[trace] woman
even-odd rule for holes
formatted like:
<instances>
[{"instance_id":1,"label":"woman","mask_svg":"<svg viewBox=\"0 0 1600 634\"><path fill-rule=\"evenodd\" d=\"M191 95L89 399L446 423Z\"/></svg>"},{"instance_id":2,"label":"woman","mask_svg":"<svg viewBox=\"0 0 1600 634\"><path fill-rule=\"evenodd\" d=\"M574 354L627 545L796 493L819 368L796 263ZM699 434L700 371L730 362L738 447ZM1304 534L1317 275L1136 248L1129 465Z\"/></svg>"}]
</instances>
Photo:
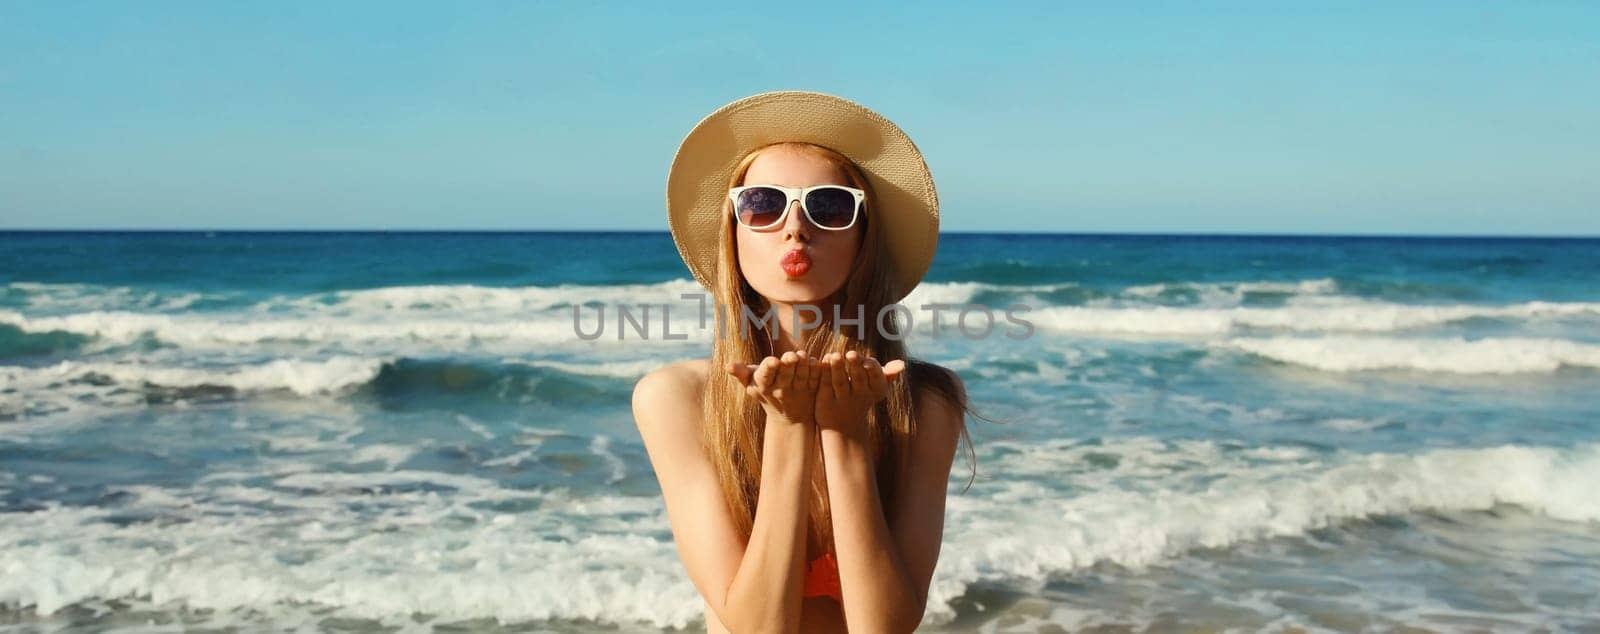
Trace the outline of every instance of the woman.
<instances>
[{"instance_id":1,"label":"woman","mask_svg":"<svg viewBox=\"0 0 1600 634\"><path fill-rule=\"evenodd\" d=\"M689 268L714 297L719 320L710 360L685 361L655 371L638 381L633 398L634 416L658 479L681 560L705 602L708 632L906 632L922 620L943 531L944 499L954 454L965 429L966 397L960 378L942 367L906 358L896 312L883 310L909 293L928 269L937 239L938 201L925 162L910 140L896 125L858 104L820 93L781 90L733 101L702 120L680 145L668 179L668 212L675 243Z\"/></svg>"}]
</instances>

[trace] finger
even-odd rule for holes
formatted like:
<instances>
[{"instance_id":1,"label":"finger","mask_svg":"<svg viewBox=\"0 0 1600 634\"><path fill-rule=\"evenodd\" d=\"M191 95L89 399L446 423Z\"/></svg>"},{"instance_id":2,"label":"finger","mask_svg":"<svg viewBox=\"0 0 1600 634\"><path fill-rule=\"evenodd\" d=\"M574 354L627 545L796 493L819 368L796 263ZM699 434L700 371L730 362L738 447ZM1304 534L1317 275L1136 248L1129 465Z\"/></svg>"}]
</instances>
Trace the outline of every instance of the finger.
<instances>
[{"instance_id":1,"label":"finger","mask_svg":"<svg viewBox=\"0 0 1600 634\"><path fill-rule=\"evenodd\" d=\"M733 362L729 362L726 367L727 372L737 380L744 386L749 386L756 366L752 365Z\"/></svg>"},{"instance_id":2,"label":"finger","mask_svg":"<svg viewBox=\"0 0 1600 634\"><path fill-rule=\"evenodd\" d=\"M774 357L767 356L761 361L754 373L754 385L761 391L767 391L772 384L775 377L777 361Z\"/></svg>"},{"instance_id":3,"label":"finger","mask_svg":"<svg viewBox=\"0 0 1600 634\"><path fill-rule=\"evenodd\" d=\"M886 378L891 380L896 378L902 376L907 366L903 360L897 359L889 362L883 365L883 373Z\"/></svg>"},{"instance_id":4,"label":"finger","mask_svg":"<svg viewBox=\"0 0 1600 634\"><path fill-rule=\"evenodd\" d=\"M797 360L795 368L794 384L796 388L805 389L811 385L811 377L814 364L812 360L808 358L804 350L796 353Z\"/></svg>"},{"instance_id":5,"label":"finger","mask_svg":"<svg viewBox=\"0 0 1600 634\"><path fill-rule=\"evenodd\" d=\"M849 393L848 377L844 367L845 363L843 358L835 354L829 357L829 382L831 391L836 399L845 399Z\"/></svg>"},{"instance_id":6,"label":"finger","mask_svg":"<svg viewBox=\"0 0 1600 634\"><path fill-rule=\"evenodd\" d=\"M813 373L813 380L820 391L827 392L831 390L831 386L830 361L832 357L832 353L827 353L815 360L815 365Z\"/></svg>"},{"instance_id":7,"label":"finger","mask_svg":"<svg viewBox=\"0 0 1600 634\"><path fill-rule=\"evenodd\" d=\"M796 355L792 352L785 352L780 359L780 364L776 384L780 388L788 388L792 386L793 378L795 369Z\"/></svg>"},{"instance_id":8,"label":"finger","mask_svg":"<svg viewBox=\"0 0 1600 634\"><path fill-rule=\"evenodd\" d=\"M884 375L883 370L875 358L868 357L865 361L864 368L864 372L867 378L867 383L870 388L871 394L881 397L887 393L887 380Z\"/></svg>"},{"instance_id":9,"label":"finger","mask_svg":"<svg viewBox=\"0 0 1600 634\"><path fill-rule=\"evenodd\" d=\"M865 376L862 370L864 359L854 351L850 351L847 355L847 373L852 392L857 394L864 393L867 387Z\"/></svg>"}]
</instances>

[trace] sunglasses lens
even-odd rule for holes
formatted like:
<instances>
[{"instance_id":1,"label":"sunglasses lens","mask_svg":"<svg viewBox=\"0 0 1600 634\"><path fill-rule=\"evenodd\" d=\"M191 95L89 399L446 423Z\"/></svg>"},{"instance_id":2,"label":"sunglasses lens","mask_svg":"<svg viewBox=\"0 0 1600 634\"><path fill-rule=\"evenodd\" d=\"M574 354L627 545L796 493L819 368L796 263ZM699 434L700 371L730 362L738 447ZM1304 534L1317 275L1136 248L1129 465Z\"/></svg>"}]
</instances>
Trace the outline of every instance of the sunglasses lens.
<instances>
[{"instance_id":1,"label":"sunglasses lens","mask_svg":"<svg viewBox=\"0 0 1600 634\"><path fill-rule=\"evenodd\" d=\"M744 190L737 195L736 210L739 221L744 225L757 228L771 225L777 222L783 214L788 197L781 191L766 187L756 187Z\"/></svg>"},{"instance_id":2,"label":"sunglasses lens","mask_svg":"<svg viewBox=\"0 0 1600 634\"><path fill-rule=\"evenodd\" d=\"M805 200L806 207L813 221L823 227L840 228L850 225L856 212L856 200L853 192L840 188L822 188L810 192Z\"/></svg>"}]
</instances>

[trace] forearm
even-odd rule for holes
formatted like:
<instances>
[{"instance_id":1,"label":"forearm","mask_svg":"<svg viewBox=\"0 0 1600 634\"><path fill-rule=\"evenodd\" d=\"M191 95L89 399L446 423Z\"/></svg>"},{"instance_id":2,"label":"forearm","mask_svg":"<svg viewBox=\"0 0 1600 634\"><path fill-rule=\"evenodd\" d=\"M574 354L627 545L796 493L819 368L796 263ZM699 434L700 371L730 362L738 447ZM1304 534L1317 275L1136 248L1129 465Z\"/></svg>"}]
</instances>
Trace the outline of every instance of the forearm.
<instances>
[{"instance_id":1,"label":"forearm","mask_svg":"<svg viewBox=\"0 0 1600 634\"><path fill-rule=\"evenodd\" d=\"M726 593L724 615L730 630L737 632L797 632L799 628L804 571L805 537L808 526L805 495L811 476L811 459L816 442L814 426L769 419L764 436L760 487L751 535L738 570Z\"/></svg>"},{"instance_id":2,"label":"forearm","mask_svg":"<svg viewBox=\"0 0 1600 634\"><path fill-rule=\"evenodd\" d=\"M844 609L848 630L860 632L911 632L922 620L923 609L901 555L889 531L879 494L872 458L862 443L835 430L823 429L821 438L842 591L845 597Z\"/></svg>"}]
</instances>

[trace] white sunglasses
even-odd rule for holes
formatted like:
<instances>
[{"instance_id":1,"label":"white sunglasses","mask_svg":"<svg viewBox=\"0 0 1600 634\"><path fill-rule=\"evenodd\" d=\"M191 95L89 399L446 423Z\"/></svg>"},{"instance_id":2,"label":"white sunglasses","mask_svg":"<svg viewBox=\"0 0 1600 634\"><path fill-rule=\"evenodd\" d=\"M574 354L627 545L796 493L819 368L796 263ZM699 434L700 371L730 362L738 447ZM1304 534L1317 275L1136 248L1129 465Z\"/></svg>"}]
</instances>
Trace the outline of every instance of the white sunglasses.
<instances>
[{"instance_id":1,"label":"white sunglasses","mask_svg":"<svg viewBox=\"0 0 1600 634\"><path fill-rule=\"evenodd\" d=\"M823 185L801 188L794 188L771 185L752 185L730 188L728 194L735 219L743 226L753 229L765 229L782 224L796 199L800 201L802 209L813 225L825 230L845 230L854 226L866 196L864 190L837 185Z\"/></svg>"}]
</instances>

